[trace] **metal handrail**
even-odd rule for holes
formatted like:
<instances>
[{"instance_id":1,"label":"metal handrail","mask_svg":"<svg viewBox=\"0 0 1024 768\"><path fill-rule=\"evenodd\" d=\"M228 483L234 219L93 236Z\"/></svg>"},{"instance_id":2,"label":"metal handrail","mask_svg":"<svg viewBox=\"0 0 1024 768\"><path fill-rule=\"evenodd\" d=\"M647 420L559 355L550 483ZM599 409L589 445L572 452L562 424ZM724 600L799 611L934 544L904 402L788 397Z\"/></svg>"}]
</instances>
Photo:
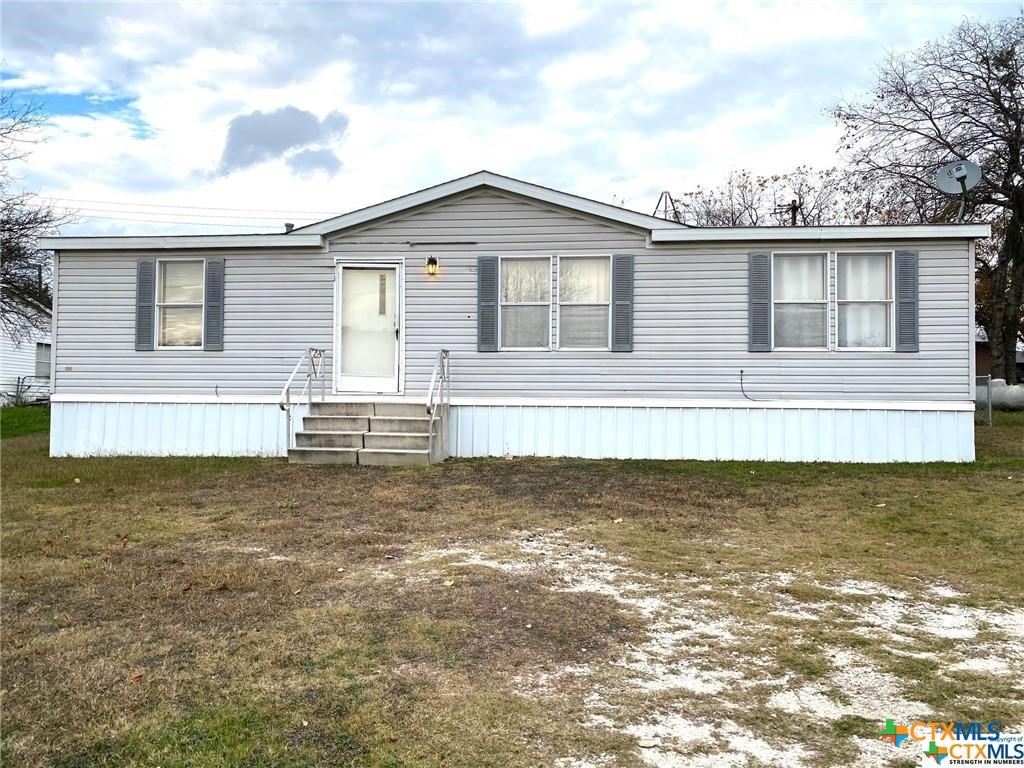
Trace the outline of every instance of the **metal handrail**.
<instances>
[{"instance_id":1,"label":"metal handrail","mask_svg":"<svg viewBox=\"0 0 1024 768\"><path fill-rule=\"evenodd\" d=\"M313 400L313 382L320 380L320 401L324 402L326 386L326 367L324 350L310 347L303 352L283 387L279 401L279 408L286 412L286 439L287 445L292 446L294 439L294 432L292 428L293 414L293 409L300 404L304 395L307 400L307 406L310 413ZM306 366L305 382L296 402L291 401L291 388L294 380L305 362Z\"/></svg>"},{"instance_id":2,"label":"metal handrail","mask_svg":"<svg viewBox=\"0 0 1024 768\"><path fill-rule=\"evenodd\" d=\"M450 354L448 349L440 349L437 355L431 377L426 400L426 411L430 418L428 430L428 452L432 461L435 456L435 441L434 428L438 415L439 405L442 419L441 427L442 443L440 447L442 460L449 455L448 417L450 401Z\"/></svg>"}]
</instances>

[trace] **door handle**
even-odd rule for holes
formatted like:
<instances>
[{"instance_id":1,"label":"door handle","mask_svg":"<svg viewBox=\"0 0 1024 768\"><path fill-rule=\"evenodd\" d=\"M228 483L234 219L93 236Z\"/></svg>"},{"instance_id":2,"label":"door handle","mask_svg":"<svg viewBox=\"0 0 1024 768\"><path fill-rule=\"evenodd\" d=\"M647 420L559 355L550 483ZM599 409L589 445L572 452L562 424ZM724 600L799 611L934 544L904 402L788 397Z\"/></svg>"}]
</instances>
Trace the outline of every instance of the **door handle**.
<instances>
[{"instance_id":1,"label":"door handle","mask_svg":"<svg viewBox=\"0 0 1024 768\"><path fill-rule=\"evenodd\" d=\"M394 330L396 340L400 339L399 338L399 329L397 326Z\"/></svg>"}]
</instances>

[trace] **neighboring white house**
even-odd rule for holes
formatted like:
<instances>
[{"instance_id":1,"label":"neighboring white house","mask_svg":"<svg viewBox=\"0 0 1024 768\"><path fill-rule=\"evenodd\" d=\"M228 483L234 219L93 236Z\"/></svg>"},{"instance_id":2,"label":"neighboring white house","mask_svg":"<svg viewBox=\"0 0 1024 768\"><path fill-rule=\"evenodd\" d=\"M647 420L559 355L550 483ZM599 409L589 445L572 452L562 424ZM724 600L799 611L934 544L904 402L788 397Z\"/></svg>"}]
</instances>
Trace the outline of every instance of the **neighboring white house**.
<instances>
[{"instance_id":1,"label":"neighboring white house","mask_svg":"<svg viewBox=\"0 0 1024 768\"><path fill-rule=\"evenodd\" d=\"M31 328L14 338L0 330L0 404L6 405L16 400L33 401L47 398L50 393L51 371L51 313L44 306L33 304L28 310L38 314L45 329ZM0 287L0 302L14 301Z\"/></svg>"},{"instance_id":2,"label":"neighboring white house","mask_svg":"<svg viewBox=\"0 0 1024 768\"><path fill-rule=\"evenodd\" d=\"M989 235L988 225L693 228L488 172L481 172L285 233L223 236L47 238L40 245L54 250L54 380L51 455L289 455L296 461L371 463L424 462L446 454L825 461L969 461L974 459L974 240ZM317 377L312 388L317 402L296 407L306 381L303 355L312 347Z\"/></svg>"}]
</instances>

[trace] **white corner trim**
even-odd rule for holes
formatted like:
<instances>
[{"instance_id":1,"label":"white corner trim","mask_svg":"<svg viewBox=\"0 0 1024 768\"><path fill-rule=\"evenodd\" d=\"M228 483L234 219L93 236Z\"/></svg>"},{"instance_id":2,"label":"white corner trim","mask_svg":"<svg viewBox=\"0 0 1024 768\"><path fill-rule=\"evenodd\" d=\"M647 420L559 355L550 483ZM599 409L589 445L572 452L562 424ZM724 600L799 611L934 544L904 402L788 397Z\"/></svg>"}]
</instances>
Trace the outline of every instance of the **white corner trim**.
<instances>
[{"instance_id":1,"label":"white corner trim","mask_svg":"<svg viewBox=\"0 0 1024 768\"><path fill-rule=\"evenodd\" d=\"M324 248L323 240L319 235L311 234L276 233L271 234L153 236L73 237L45 237L39 239L38 246L43 249L84 251L217 249L228 248L276 248L280 249L301 248Z\"/></svg>"},{"instance_id":2,"label":"white corner trim","mask_svg":"<svg viewBox=\"0 0 1024 768\"><path fill-rule=\"evenodd\" d=\"M488 171L480 171L470 175L449 181L349 213L296 229L291 236L301 233L329 234L454 195L485 186L605 219L648 230L656 226L668 229L671 223L659 218L493 173Z\"/></svg>"},{"instance_id":3,"label":"white corner trim","mask_svg":"<svg viewBox=\"0 0 1024 768\"><path fill-rule=\"evenodd\" d=\"M854 226L786 227L655 228L651 232L652 243L738 241L808 241L865 240L898 240L965 239L982 238L991 236L991 227L987 224L946 224L942 225L904 225L894 226L878 225Z\"/></svg>"},{"instance_id":4,"label":"white corner trim","mask_svg":"<svg viewBox=\"0 0 1024 768\"><path fill-rule=\"evenodd\" d=\"M860 400L780 400L644 398L521 398L499 397L452 397L451 406L462 406L592 407L760 409L942 411L974 411L974 403L966 401L882 401ZM231 395L224 396L169 394L101 394L53 394L51 402L84 403L163 403L170 404L193 403L256 404L279 403L279 396ZM327 402L403 402L422 403L424 398L395 395L348 394L342 393L326 397Z\"/></svg>"}]
</instances>

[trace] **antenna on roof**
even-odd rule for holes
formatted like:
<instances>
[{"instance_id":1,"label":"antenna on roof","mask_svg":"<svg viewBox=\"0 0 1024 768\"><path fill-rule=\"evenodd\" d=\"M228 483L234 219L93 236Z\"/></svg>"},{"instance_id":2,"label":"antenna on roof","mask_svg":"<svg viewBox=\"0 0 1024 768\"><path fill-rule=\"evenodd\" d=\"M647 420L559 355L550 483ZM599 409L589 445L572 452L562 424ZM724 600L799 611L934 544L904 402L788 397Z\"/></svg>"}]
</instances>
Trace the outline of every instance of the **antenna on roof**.
<instances>
[{"instance_id":1,"label":"antenna on roof","mask_svg":"<svg viewBox=\"0 0 1024 768\"><path fill-rule=\"evenodd\" d=\"M682 217L675 200L668 190L662 192L659 198L653 216L673 221L677 223L682 223Z\"/></svg>"},{"instance_id":2,"label":"antenna on roof","mask_svg":"<svg viewBox=\"0 0 1024 768\"><path fill-rule=\"evenodd\" d=\"M950 195L960 195L960 205L956 223L962 222L965 209L967 192L978 184L981 178L981 170L979 166L967 160L958 160L943 165L935 173L935 183L939 190Z\"/></svg>"},{"instance_id":3,"label":"antenna on roof","mask_svg":"<svg viewBox=\"0 0 1024 768\"><path fill-rule=\"evenodd\" d=\"M774 211L777 216L788 214L790 218L790 226L797 227L797 215L803 206L803 200L801 195L798 199L793 199L788 203L774 206Z\"/></svg>"}]
</instances>

